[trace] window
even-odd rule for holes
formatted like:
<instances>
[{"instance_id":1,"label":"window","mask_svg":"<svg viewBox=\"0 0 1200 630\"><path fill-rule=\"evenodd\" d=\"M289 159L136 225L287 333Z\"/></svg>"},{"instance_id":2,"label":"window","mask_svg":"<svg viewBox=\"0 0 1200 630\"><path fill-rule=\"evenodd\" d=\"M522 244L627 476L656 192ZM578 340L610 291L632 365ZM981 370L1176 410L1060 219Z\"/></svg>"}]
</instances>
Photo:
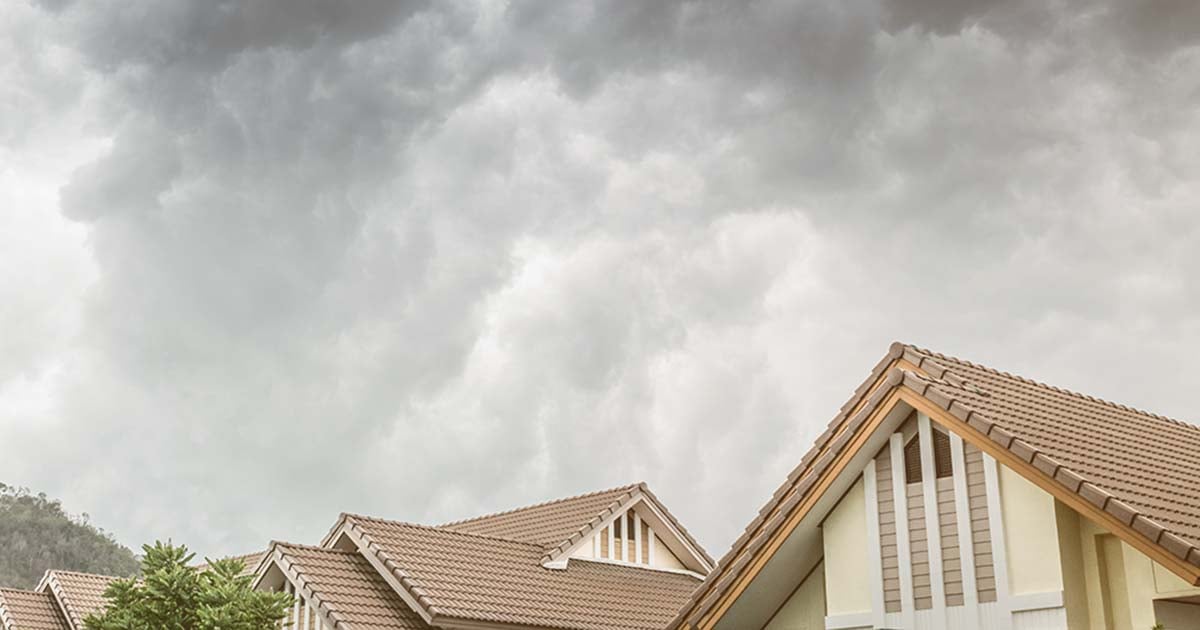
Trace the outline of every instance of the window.
<instances>
[{"instance_id":1,"label":"window","mask_svg":"<svg viewBox=\"0 0 1200 630\"><path fill-rule=\"evenodd\" d=\"M947 434L935 429L932 433L934 452L934 466L936 479L952 477L953 471L950 439ZM904 459L906 483L910 484L919 483L923 481L919 436L914 436L904 448Z\"/></svg>"}]
</instances>

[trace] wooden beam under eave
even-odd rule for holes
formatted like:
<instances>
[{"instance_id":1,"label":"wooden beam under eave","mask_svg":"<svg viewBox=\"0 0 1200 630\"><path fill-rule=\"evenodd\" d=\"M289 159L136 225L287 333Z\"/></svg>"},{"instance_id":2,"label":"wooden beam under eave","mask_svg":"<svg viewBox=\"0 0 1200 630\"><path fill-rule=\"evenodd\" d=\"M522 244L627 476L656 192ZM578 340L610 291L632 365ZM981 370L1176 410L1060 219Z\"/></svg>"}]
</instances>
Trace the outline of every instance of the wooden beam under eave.
<instances>
[{"instance_id":1,"label":"wooden beam under eave","mask_svg":"<svg viewBox=\"0 0 1200 630\"><path fill-rule=\"evenodd\" d=\"M847 465L860 451L865 443L900 400L898 388L894 388L876 408L854 437L805 498L793 510L785 522L766 544L742 575L734 583L729 591L722 595L712 611L702 617L697 627L703 630L712 630L718 622L774 555L829 487L840 475ZM881 376L881 382L886 378L887 370Z\"/></svg>"},{"instance_id":2,"label":"wooden beam under eave","mask_svg":"<svg viewBox=\"0 0 1200 630\"><path fill-rule=\"evenodd\" d=\"M1021 459L989 437L913 390L900 385L899 394L901 400L923 412L997 460L1020 474L1026 479L1076 511L1112 533L1194 586L1200 586L1200 569L1182 560L1140 534L1130 526L1071 491L1026 461Z\"/></svg>"}]
</instances>

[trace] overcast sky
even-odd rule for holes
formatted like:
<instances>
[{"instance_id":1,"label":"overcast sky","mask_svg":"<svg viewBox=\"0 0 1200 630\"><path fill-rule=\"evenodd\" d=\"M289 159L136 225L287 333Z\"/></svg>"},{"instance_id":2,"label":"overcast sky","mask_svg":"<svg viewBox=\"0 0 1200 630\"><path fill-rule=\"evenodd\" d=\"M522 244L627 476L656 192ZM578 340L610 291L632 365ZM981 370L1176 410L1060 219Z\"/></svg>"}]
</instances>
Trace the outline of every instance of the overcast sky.
<instances>
[{"instance_id":1,"label":"overcast sky","mask_svg":"<svg viewBox=\"0 0 1200 630\"><path fill-rule=\"evenodd\" d=\"M256 2L0 1L0 481L49 492L132 546L167 536L210 555L262 549L271 538L314 544L344 510L429 524L644 479L714 555L721 555L895 339L1194 422L1200 321L1200 3L1183 1L865 1L716 3L266 0Z\"/></svg>"}]
</instances>

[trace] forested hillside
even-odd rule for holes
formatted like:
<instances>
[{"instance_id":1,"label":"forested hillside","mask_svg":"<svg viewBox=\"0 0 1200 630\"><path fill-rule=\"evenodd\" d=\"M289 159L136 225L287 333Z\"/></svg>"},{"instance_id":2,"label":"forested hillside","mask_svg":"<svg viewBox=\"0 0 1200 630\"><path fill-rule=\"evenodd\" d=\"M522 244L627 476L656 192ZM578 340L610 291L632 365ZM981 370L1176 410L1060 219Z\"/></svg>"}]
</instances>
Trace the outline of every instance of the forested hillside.
<instances>
[{"instance_id":1,"label":"forested hillside","mask_svg":"<svg viewBox=\"0 0 1200 630\"><path fill-rule=\"evenodd\" d=\"M47 569L61 569L120 576L129 576L138 573L139 565L131 551L115 542L112 536L89 523L86 515L79 517L69 515L58 501L49 499L43 494L32 494L27 489L17 488L0 483L0 586L24 588L33 588Z\"/></svg>"}]
</instances>

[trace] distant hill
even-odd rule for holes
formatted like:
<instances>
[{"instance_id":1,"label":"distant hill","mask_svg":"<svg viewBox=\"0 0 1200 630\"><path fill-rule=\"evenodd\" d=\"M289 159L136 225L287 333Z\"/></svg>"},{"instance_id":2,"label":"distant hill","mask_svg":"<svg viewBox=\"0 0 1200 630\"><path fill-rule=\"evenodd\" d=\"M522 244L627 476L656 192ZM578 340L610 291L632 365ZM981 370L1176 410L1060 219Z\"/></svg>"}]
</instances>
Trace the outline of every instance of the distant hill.
<instances>
[{"instance_id":1,"label":"distant hill","mask_svg":"<svg viewBox=\"0 0 1200 630\"><path fill-rule=\"evenodd\" d=\"M111 535L91 524L86 515L73 516L65 512L59 501L47 498L45 494L32 494L28 489L17 488L0 483L0 587L33 588L47 569L69 570L119 576L130 576L138 573L139 565L133 553L116 542Z\"/></svg>"}]
</instances>

